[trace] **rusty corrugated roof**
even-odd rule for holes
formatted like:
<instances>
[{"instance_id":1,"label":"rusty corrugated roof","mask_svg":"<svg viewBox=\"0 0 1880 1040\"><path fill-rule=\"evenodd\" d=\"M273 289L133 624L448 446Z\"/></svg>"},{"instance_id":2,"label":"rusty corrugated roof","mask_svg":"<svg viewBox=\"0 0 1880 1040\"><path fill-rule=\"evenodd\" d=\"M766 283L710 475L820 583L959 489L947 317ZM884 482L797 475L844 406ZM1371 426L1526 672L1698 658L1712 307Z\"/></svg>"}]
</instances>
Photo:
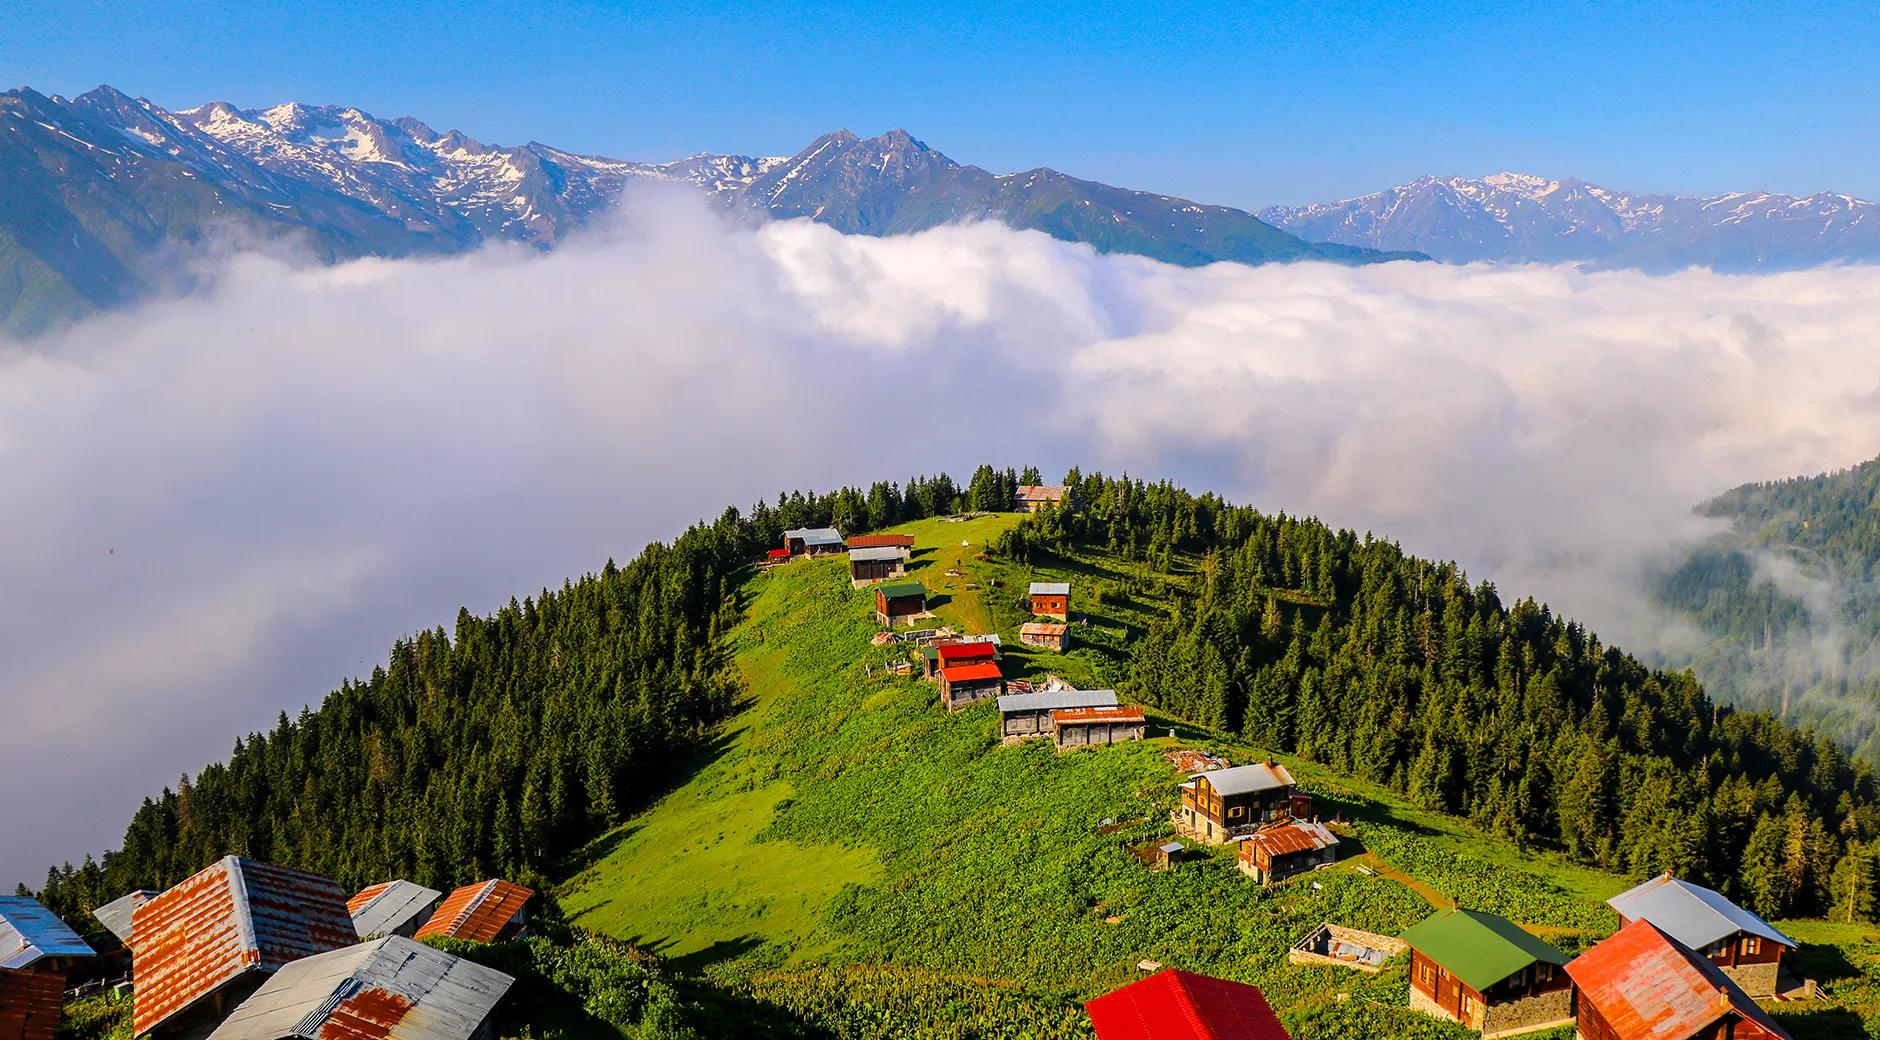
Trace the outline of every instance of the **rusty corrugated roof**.
<instances>
[{"instance_id":1,"label":"rusty corrugated roof","mask_svg":"<svg viewBox=\"0 0 1880 1040\"><path fill-rule=\"evenodd\" d=\"M0 969L24 968L45 957L89 957L96 953L71 928L35 899L25 896L0 896Z\"/></svg>"},{"instance_id":2,"label":"rusty corrugated roof","mask_svg":"<svg viewBox=\"0 0 1880 1040\"><path fill-rule=\"evenodd\" d=\"M1637 919L1566 965L1566 970L1580 991L1580 999L1590 1002L1621 1040L1690 1040L1724 1018L1752 1024L1774 1038L1789 1038L1741 989L1709 961L1645 919ZM1739 1027L1734 1035L1745 1040L1758 1034Z\"/></svg>"},{"instance_id":3,"label":"rusty corrugated roof","mask_svg":"<svg viewBox=\"0 0 1880 1040\"><path fill-rule=\"evenodd\" d=\"M914 537L910 535L885 534L853 535L846 540L849 549L890 547L911 549L914 545Z\"/></svg>"},{"instance_id":4,"label":"rusty corrugated roof","mask_svg":"<svg viewBox=\"0 0 1880 1040\"><path fill-rule=\"evenodd\" d=\"M314 1040L466 1040L475 1033L514 981L509 975L404 938L394 936L299 960L280 969L211 1033L209 1040L280 1040L289 1036Z\"/></svg>"},{"instance_id":5,"label":"rusty corrugated roof","mask_svg":"<svg viewBox=\"0 0 1880 1040\"><path fill-rule=\"evenodd\" d=\"M60 1023L65 978L59 973L33 969L12 970L0 968L0 1040L52 1040Z\"/></svg>"},{"instance_id":6,"label":"rusty corrugated roof","mask_svg":"<svg viewBox=\"0 0 1880 1040\"><path fill-rule=\"evenodd\" d=\"M134 1031L141 1035L250 970L271 972L298 959L356 944L357 938L343 894L335 882L321 876L230 856L219 861L135 909L133 915Z\"/></svg>"},{"instance_id":7,"label":"rusty corrugated roof","mask_svg":"<svg viewBox=\"0 0 1880 1040\"><path fill-rule=\"evenodd\" d=\"M1279 856L1322 849L1338 844L1338 839L1326 828L1318 823L1296 822L1260 831L1247 839L1246 844L1259 848L1270 856Z\"/></svg>"},{"instance_id":8,"label":"rusty corrugated roof","mask_svg":"<svg viewBox=\"0 0 1880 1040\"><path fill-rule=\"evenodd\" d=\"M493 941L523 909L534 893L529 889L501 879L492 879L455 889L444 901L416 934L418 938L442 936L482 942Z\"/></svg>"}]
</instances>

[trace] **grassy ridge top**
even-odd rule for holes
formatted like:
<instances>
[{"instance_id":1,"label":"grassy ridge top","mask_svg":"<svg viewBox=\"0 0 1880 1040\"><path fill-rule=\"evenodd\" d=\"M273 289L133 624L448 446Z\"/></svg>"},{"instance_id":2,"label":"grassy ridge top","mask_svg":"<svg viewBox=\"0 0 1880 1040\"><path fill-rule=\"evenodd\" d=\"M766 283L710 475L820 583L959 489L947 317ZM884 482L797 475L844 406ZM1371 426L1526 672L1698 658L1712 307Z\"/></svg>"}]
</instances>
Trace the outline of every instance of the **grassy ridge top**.
<instances>
[{"instance_id":1,"label":"grassy ridge top","mask_svg":"<svg viewBox=\"0 0 1880 1040\"><path fill-rule=\"evenodd\" d=\"M743 591L744 620L730 640L752 696L716 749L673 793L578 856L558 894L563 908L581 926L630 940L845 1035L1084 1037L1080 1001L1134 978L1142 958L1262 985L1300 1039L1469 1036L1408 1009L1403 965L1376 976L1288 965L1286 946L1323 920L1394 934L1452 898L1511 917L1571 952L1614 927L1600 901L1627 885L1626 879L1520 850L1374 787L1286 758L1323 811L1352 818L1362 856L1267 893L1236 871L1226 849L1169 873L1149 873L1124 848L1163 836L1179 776L1163 756L1171 746L1202 746L1245 762L1268 751L1152 714L1152 741L1059 754L1043 742L1000 748L991 704L947 716L929 683L884 669L905 647L872 647L871 594L850 588L841 557L794 562L753 576ZM1190 587L1194 562L1177 560L1165 575L1096 553L1053 559L1034 569L982 557L983 547L1018 516L907 524L918 547L910 576L925 582L941 620L1005 636L1007 676L1060 675L1082 688L1122 686L1131 642ZM1073 582L1074 648L1062 656L1017 645L1025 583L1041 579Z\"/></svg>"}]
</instances>

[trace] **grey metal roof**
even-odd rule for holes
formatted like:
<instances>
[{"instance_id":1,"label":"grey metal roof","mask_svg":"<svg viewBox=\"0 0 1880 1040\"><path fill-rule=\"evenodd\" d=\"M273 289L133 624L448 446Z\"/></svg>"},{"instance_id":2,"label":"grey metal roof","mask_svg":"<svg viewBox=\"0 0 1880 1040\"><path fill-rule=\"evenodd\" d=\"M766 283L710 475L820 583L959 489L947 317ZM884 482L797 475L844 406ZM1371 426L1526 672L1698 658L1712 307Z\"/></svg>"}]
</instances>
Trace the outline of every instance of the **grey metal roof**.
<instances>
[{"instance_id":1,"label":"grey metal roof","mask_svg":"<svg viewBox=\"0 0 1880 1040\"><path fill-rule=\"evenodd\" d=\"M1707 946L1740 932L1761 937L1793 949L1799 945L1757 915L1709 889L1667 875L1658 876L1608 900L1609 905L1628 920L1644 919L1687 946L1700 952Z\"/></svg>"},{"instance_id":2,"label":"grey metal roof","mask_svg":"<svg viewBox=\"0 0 1880 1040\"><path fill-rule=\"evenodd\" d=\"M92 911L92 916L123 943L129 944L132 932L132 918L135 909L160 893L153 890L138 889L98 907Z\"/></svg>"},{"instance_id":3,"label":"grey metal roof","mask_svg":"<svg viewBox=\"0 0 1880 1040\"><path fill-rule=\"evenodd\" d=\"M1171 842L1158 847L1161 852L1168 853L1173 853L1183 851L1185 847L1179 842Z\"/></svg>"},{"instance_id":4,"label":"grey metal roof","mask_svg":"<svg viewBox=\"0 0 1880 1040\"><path fill-rule=\"evenodd\" d=\"M998 698L998 707L1001 714L1023 711L1038 711L1090 707L1110 707L1118 705L1118 698L1114 690L1065 690L1024 694L1005 695Z\"/></svg>"},{"instance_id":5,"label":"grey metal roof","mask_svg":"<svg viewBox=\"0 0 1880 1040\"><path fill-rule=\"evenodd\" d=\"M1264 762L1248 765L1232 767L1200 774L1222 796L1250 793L1293 786L1293 780L1282 765L1269 766Z\"/></svg>"},{"instance_id":6,"label":"grey metal roof","mask_svg":"<svg viewBox=\"0 0 1880 1040\"><path fill-rule=\"evenodd\" d=\"M1029 586L1029 595L1070 595L1070 585L1066 582L1032 582Z\"/></svg>"},{"instance_id":7,"label":"grey metal roof","mask_svg":"<svg viewBox=\"0 0 1880 1040\"><path fill-rule=\"evenodd\" d=\"M0 896L0 968L13 969L26 967L45 957L93 956L96 952L68 926L48 909L32 898L21 896Z\"/></svg>"},{"instance_id":8,"label":"grey metal roof","mask_svg":"<svg viewBox=\"0 0 1880 1040\"><path fill-rule=\"evenodd\" d=\"M835 528L809 528L789 529L784 532L785 540L803 540L807 546L836 545L846 545L845 541Z\"/></svg>"},{"instance_id":9,"label":"grey metal roof","mask_svg":"<svg viewBox=\"0 0 1880 1040\"><path fill-rule=\"evenodd\" d=\"M905 555L904 550L897 547L873 547L850 549L847 554L852 561L894 561L903 559Z\"/></svg>"},{"instance_id":10,"label":"grey metal roof","mask_svg":"<svg viewBox=\"0 0 1880 1040\"><path fill-rule=\"evenodd\" d=\"M210 1040L282 1040L289 1037L318 1038L330 1021L342 1035L364 1035L387 1040L468 1040L515 981L508 975L396 935L301 959L282 967L210 1034Z\"/></svg>"},{"instance_id":11,"label":"grey metal roof","mask_svg":"<svg viewBox=\"0 0 1880 1040\"><path fill-rule=\"evenodd\" d=\"M387 883L368 900L352 909L351 914L355 928L361 939L372 939L393 934L416 918L435 908L443 896L442 892L402 879Z\"/></svg>"}]
</instances>

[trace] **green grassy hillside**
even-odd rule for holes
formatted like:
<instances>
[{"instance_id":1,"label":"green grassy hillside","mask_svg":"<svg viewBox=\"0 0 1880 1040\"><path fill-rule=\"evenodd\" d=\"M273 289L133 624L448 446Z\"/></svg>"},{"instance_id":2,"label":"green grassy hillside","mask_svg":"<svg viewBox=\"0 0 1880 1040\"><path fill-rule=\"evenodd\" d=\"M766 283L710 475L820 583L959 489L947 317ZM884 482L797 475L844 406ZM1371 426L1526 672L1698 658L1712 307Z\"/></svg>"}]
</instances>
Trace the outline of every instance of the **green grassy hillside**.
<instances>
[{"instance_id":1,"label":"green grassy hillside","mask_svg":"<svg viewBox=\"0 0 1880 1040\"><path fill-rule=\"evenodd\" d=\"M1204 747L1245 762L1268 751L1151 715L1151 741L1061 754L1041 742L1001 748L990 703L949 716L926 681L887 673L902 646L874 647L870 592L850 588L842 557L792 563L754 576L744 590L745 620L730 640L753 697L711 757L657 805L584 850L557 895L575 924L641 945L676 964L847 1036L1087 1036L1080 1001L1136 977L1145 959L1262 985L1300 1038L1467 1036L1408 1009L1403 965L1377 976L1288 965L1287 944L1323 920L1392 934L1452 899L1509 916L1571 952L1609 932L1614 922L1601 903L1627 880L1512 846L1378 789L1284 757L1324 812L1351 818L1356 857L1269 893L1254 887L1221 849L1170 873L1151 873L1125 849L1165 835L1179 775L1164 756L1172 747ZM1034 571L982 557L983 546L1017 516L910 524L919 546L912 574L928 585L942 621L1004 635L1008 676L1061 675L1083 688L1114 686L1123 678L1128 645L1193 575L1179 560L1169 577L1093 554ZM1077 645L1065 656L1017 646L1024 584L1040 577L1074 582ZM1872 930L1849 925L1816 940L1815 974L1854 981L1872 968ZM1867 1035L1851 1013L1826 1003L1785 1016L1801 1036Z\"/></svg>"}]
</instances>

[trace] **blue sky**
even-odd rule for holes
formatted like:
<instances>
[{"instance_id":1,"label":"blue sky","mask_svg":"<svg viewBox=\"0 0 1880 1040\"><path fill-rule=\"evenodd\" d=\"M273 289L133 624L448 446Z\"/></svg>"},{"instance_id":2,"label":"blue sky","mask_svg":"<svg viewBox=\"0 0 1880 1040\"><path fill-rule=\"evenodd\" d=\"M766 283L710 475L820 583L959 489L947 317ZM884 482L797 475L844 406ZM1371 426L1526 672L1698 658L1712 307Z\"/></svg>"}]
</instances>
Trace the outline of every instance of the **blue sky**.
<instances>
[{"instance_id":1,"label":"blue sky","mask_svg":"<svg viewBox=\"0 0 1880 1040\"><path fill-rule=\"evenodd\" d=\"M289 99L354 104L383 117L408 114L500 144L532 140L628 158L663 159L703 150L788 154L820 132L844 126L866 135L900 125L957 159L1002 171L1049 165L1082 176L1246 207L1360 194L1428 172L1476 174L1505 169L1588 178L1626 189L1707 192L1757 187L1796 192L1830 189L1880 197L1880 20L1871 4L1495 4L952 4L931 12L916 4L395 4L256 2L239 5L8 2L0 5L0 77L48 92L74 93L104 82L175 108L220 98L250 108Z\"/></svg>"}]
</instances>

